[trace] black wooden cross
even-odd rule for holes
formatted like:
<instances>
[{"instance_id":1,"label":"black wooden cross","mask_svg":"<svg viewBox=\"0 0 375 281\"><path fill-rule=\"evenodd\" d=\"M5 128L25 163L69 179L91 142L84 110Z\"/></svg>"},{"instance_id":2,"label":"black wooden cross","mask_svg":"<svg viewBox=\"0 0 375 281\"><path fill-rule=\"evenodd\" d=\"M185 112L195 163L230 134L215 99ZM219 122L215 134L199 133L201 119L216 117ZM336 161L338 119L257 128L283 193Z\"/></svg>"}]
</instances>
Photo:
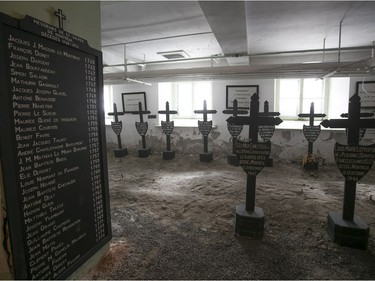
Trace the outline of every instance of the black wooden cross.
<instances>
[{"instance_id":1,"label":"black wooden cross","mask_svg":"<svg viewBox=\"0 0 375 281\"><path fill-rule=\"evenodd\" d=\"M241 125L233 125L228 123L228 129L232 137L232 153L235 154L235 150L236 142L238 136L241 132L243 128L243 126ZM227 114L232 114L234 118L235 117L240 114L248 114L248 111L246 110L239 110L238 107L238 103L236 98L234 101L233 99L233 109L226 109L222 111L222 113Z\"/></svg>"},{"instance_id":2,"label":"black wooden cross","mask_svg":"<svg viewBox=\"0 0 375 281\"><path fill-rule=\"evenodd\" d=\"M268 142L258 143L258 135L259 125L278 125L283 121L279 118L262 116L259 112L259 97L256 92L251 98L250 105L250 116L243 116L229 117L227 120L228 123L236 125L249 125L249 142L245 142L237 140L236 148L236 152L239 159L239 163L241 167L247 174L246 200L245 204L236 205L236 220L235 233L240 236L256 238L260 238L263 236L264 226L264 214L262 209L255 206L256 175L262 170L266 163L266 160L270 153L271 145L269 141Z\"/></svg>"},{"instance_id":3,"label":"black wooden cross","mask_svg":"<svg viewBox=\"0 0 375 281\"><path fill-rule=\"evenodd\" d=\"M64 20L66 20L66 16L63 13L61 9L58 9L58 11L55 11L55 15L58 17L59 23L59 29L65 30L64 29Z\"/></svg>"},{"instance_id":4,"label":"black wooden cross","mask_svg":"<svg viewBox=\"0 0 375 281\"><path fill-rule=\"evenodd\" d=\"M259 128L259 134L264 141L270 141L274 133L275 129L275 125L271 125L265 126L260 125ZM270 112L269 109L269 102L266 100L264 103L264 111L259 113L259 116L267 117L271 117L278 116L281 114L278 112ZM266 166L269 167L273 166L273 159L270 157L268 157L266 161Z\"/></svg>"},{"instance_id":5,"label":"black wooden cross","mask_svg":"<svg viewBox=\"0 0 375 281\"><path fill-rule=\"evenodd\" d=\"M198 126L203 136L204 144L204 153L208 153L208 135L212 127L212 121L208 122L207 119L207 115L210 114L215 114L218 112L215 110L207 110L206 100L204 100L203 105L203 110L195 110L194 113L197 114L203 114L203 122L199 121L198 122Z\"/></svg>"},{"instance_id":6,"label":"black wooden cross","mask_svg":"<svg viewBox=\"0 0 375 281\"><path fill-rule=\"evenodd\" d=\"M122 130L122 122L120 121L118 121L118 116L120 116L124 115L124 112L118 112L117 109L116 103L114 103L113 106L113 112L108 113L109 116L114 116L115 118L115 122L112 122L112 128L117 136L118 144L118 148L121 149L122 149L121 137L120 134Z\"/></svg>"},{"instance_id":7,"label":"black wooden cross","mask_svg":"<svg viewBox=\"0 0 375 281\"><path fill-rule=\"evenodd\" d=\"M356 188L357 182L372 168L375 158L375 144L368 146L363 146L359 145L360 133L360 129L375 128L375 119L361 119L360 106L360 98L356 92L349 100L349 107L348 114L343 114L348 119L337 119L325 120L321 123L324 127L337 128L347 128L347 145L343 145L336 142L334 149L334 155L337 166L342 174L345 178L343 207L342 214L338 212L330 212L328 215L328 224L327 231L333 241L340 245L363 249L367 248L369 236L369 227L364 221L354 214L355 206Z\"/></svg>"},{"instance_id":8,"label":"black wooden cross","mask_svg":"<svg viewBox=\"0 0 375 281\"><path fill-rule=\"evenodd\" d=\"M151 113L150 111L143 111L142 108L142 103L140 102L137 104L139 105L139 109L138 112L131 113L134 114L138 114L140 119L140 122L136 122L136 128L139 134L141 135L142 139L142 148L145 149L146 149L146 143L145 134L147 133L148 127L148 123L143 121L143 115Z\"/></svg>"},{"instance_id":9,"label":"black wooden cross","mask_svg":"<svg viewBox=\"0 0 375 281\"><path fill-rule=\"evenodd\" d=\"M359 131L359 140L361 140L364 136L366 132L366 128L360 128ZM372 112L363 112L365 113L360 113L360 117L373 117L374 115L374 113ZM345 118L349 117L348 116L348 113L344 113L340 115L340 117Z\"/></svg>"},{"instance_id":10,"label":"black wooden cross","mask_svg":"<svg viewBox=\"0 0 375 281\"><path fill-rule=\"evenodd\" d=\"M263 114L259 112L259 97L256 93L251 97L250 108L250 116L245 116L229 117L227 120L228 123L238 125L249 125L249 137L250 143L254 144L258 144L258 131L260 125L278 125L282 123L282 120L278 117L267 117ZM248 172L247 177L246 204L246 209L249 213L254 212L255 206L255 200L256 178L256 174L249 174Z\"/></svg>"},{"instance_id":11,"label":"black wooden cross","mask_svg":"<svg viewBox=\"0 0 375 281\"><path fill-rule=\"evenodd\" d=\"M347 128L347 140L348 146L359 146L359 132L360 128L375 128L375 119L361 119L360 108L360 98L357 93L350 98L349 105L348 119L337 119L323 120L320 124L326 128ZM348 181L346 177L345 181L344 194L344 200L342 218L346 220L352 221L354 217L355 202L356 192L356 180Z\"/></svg>"},{"instance_id":12,"label":"black wooden cross","mask_svg":"<svg viewBox=\"0 0 375 281\"><path fill-rule=\"evenodd\" d=\"M271 116L278 116L280 114L276 112L270 112L266 113L262 112L259 112L259 97L256 93L251 97L250 108L251 106L250 112L250 116L245 116L229 117L226 121L231 124L240 125L246 125L250 126L249 133L250 142L257 143L259 126L264 126L279 125L284 121L278 117L275 118Z\"/></svg>"},{"instance_id":13,"label":"black wooden cross","mask_svg":"<svg viewBox=\"0 0 375 281\"><path fill-rule=\"evenodd\" d=\"M269 109L269 102L266 100L264 103L264 112L259 112L259 116L265 117L269 117L278 116L281 114L278 112L270 112Z\"/></svg>"},{"instance_id":14,"label":"black wooden cross","mask_svg":"<svg viewBox=\"0 0 375 281\"><path fill-rule=\"evenodd\" d=\"M320 133L320 125L316 126L314 126L314 119L317 118L322 118L326 116L326 114L322 113L314 113L314 103L312 102L310 106L310 113L301 113L297 116L300 117L309 117L309 126L304 126L303 131L305 136L308 141L308 155L312 155L313 153L313 143L319 135Z\"/></svg>"},{"instance_id":15,"label":"black wooden cross","mask_svg":"<svg viewBox=\"0 0 375 281\"><path fill-rule=\"evenodd\" d=\"M169 151L171 150L170 143L170 134L172 133L174 126L173 122L174 121L170 122L170 114L178 114L178 112L174 110L169 110L169 103L167 100L166 105L166 110L163 110L157 112L160 114L165 114L166 116L166 120L164 129L163 127L163 120L162 123L162 128L165 134L166 134L167 142L167 151Z\"/></svg>"}]
</instances>

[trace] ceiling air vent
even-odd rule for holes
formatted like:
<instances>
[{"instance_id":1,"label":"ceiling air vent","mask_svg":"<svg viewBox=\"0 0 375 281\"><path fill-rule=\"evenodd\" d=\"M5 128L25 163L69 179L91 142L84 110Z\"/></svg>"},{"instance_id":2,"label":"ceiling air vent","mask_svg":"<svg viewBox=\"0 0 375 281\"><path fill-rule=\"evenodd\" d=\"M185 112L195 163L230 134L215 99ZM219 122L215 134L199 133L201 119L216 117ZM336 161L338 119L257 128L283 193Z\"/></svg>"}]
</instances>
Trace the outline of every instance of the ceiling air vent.
<instances>
[{"instance_id":1,"label":"ceiling air vent","mask_svg":"<svg viewBox=\"0 0 375 281\"><path fill-rule=\"evenodd\" d=\"M162 55L164 57L169 60L178 59L182 59L191 57L184 51L182 50L174 50L176 51L159 52L157 52L158 55Z\"/></svg>"}]
</instances>

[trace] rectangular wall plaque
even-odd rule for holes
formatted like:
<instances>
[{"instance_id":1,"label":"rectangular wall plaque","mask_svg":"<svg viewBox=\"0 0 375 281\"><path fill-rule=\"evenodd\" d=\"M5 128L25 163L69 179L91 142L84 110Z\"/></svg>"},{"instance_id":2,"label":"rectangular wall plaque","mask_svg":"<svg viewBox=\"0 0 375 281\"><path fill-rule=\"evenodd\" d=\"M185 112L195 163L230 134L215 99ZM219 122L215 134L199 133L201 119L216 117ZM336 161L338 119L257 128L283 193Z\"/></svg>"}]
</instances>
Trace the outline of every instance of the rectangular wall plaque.
<instances>
[{"instance_id":1,"label":"rectangular wall plaque","mask_svg":"<svg viewBox=\"0 0 375 281\"><path fill-rule=\"evenodd\" d=\"M374 113L375 115L375 81L359 81L357 82L356 83L356 90L359 95L361 99L361 113ZM369 127L366 131L366 136L370 138L375 136L375 129L369 129Z\"/></svg>"},{"instance_id":2,"label":"rectangular wall plaque","mask_svg":"<svg viewBox=\"0 0 375 281\"><path fill-rule=\"evenodd\" d=\"M364 112L375 112L375 81L366 81L362 82L358 81L360 82L356 82L356 90L359 95L361 99L361 108L368 109L365 111L361 111Z\"/></svg>"},{"instance_id":3,"label":"rectangular wall plaque","mask_svg":"<svg viewBox=\"0 0 375 281\"><path fill-rule=\"evenodd\" d=\"M111 239L111 235L103 98L102 56L100 52L89 47L86 41L67 32L28 16L19 21L4 14L0 14L0 117L0 146L5 196L9 225L14 271L16 279L65 279Z\"/></svg>"},{"instance_id":4,"label":"rectangular wall plaque","mask_svg":"<svg viewBox=\"0 0 375 281\"><path fill-rule=\"evenodd\" d=\"M139 102L143 103L142 104L142 111L147 111L146 94L145 92L135 92L133 93L122 93L122 102L124 113L138 113L139 111Z\"/></svg>"},{"instance_id":5,"label":"rectangular wall plaque","mask_svg":"<svg viewBox=\"0 0 375 281\"><path fill-rule=\"evenodd\" d=\"M226 108L228 109L232 109L233 107L233 102L236 98L237 99L238 105L238 109L249 109L250 101L252 95L259 92L259 86L257 85L229 85L227 86L226 87Z\"/></svg>"}]
</instances>

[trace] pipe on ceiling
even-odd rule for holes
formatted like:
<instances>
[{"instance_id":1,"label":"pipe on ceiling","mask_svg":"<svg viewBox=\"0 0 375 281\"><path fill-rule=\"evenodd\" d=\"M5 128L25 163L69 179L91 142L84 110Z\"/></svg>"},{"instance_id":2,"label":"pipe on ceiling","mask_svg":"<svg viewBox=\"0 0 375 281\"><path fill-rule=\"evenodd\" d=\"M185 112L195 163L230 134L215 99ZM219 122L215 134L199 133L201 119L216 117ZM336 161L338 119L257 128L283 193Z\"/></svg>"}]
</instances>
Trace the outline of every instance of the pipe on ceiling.
<instances>
[{"instance_id":1,"label":"pipe on ceiling","mask_svg":"<svg viewBox=\"0 0 375 281\"><path fill-rule=\"evenodd\" d=\"M250 54L236 55L238 54L230 55L225 55L211 56L192 58L177 59L142 62L142 64L154 64L167 63L187 61L206 60L225 58L242 57L249 57L272 56L280 55L308 53L316 53L325 52L323 53L332 52L354 51L367 50L375 50L375 45L370 45L368 46L348 47L340 48L318 49L304 50L284 51L276 52L260 53ZM117 67L124 66L126 64L114 64L112 65L106 65L102 67ZM139 65L141 63L129 63L125 66L129 66L135 65Z\"/></svg>"},{"instance_id":2,"label":"pipe on ceiling","mask_svg":"<svg viewBox=\"0 0 375 281\"><path fill-rule=\"evenodd\" d=\"M146 42L162 40L178 38L184 37L195 36L210 34L214 33L212 31L210 32L205 32L186 34L170 36L155 38L141 40L119 43L104 45L101 46L102 48L118 46L125 45L140 43L144 43Z\"/></svg>"}]
</instances>

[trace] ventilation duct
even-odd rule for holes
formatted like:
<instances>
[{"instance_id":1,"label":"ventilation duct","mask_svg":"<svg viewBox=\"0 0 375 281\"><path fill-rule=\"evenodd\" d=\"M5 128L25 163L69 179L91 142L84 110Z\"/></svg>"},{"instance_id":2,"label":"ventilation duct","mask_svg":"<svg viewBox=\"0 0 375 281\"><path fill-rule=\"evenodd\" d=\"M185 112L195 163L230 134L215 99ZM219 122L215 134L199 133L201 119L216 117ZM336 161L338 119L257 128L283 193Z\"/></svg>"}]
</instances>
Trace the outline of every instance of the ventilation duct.
<instances>
[{"instance_id":1,"label":"ventilation duct","mask_svg":"<svg viewBox=\"0 0 375 281\"><path fill-rule=\"evenodd\" d=\"M176 51L159 52L156 53L159 55L160 55L169 60L178 59L190 58L190 57L185 51L181 50L174 50Z\"/></svg>"}]
</instances>

